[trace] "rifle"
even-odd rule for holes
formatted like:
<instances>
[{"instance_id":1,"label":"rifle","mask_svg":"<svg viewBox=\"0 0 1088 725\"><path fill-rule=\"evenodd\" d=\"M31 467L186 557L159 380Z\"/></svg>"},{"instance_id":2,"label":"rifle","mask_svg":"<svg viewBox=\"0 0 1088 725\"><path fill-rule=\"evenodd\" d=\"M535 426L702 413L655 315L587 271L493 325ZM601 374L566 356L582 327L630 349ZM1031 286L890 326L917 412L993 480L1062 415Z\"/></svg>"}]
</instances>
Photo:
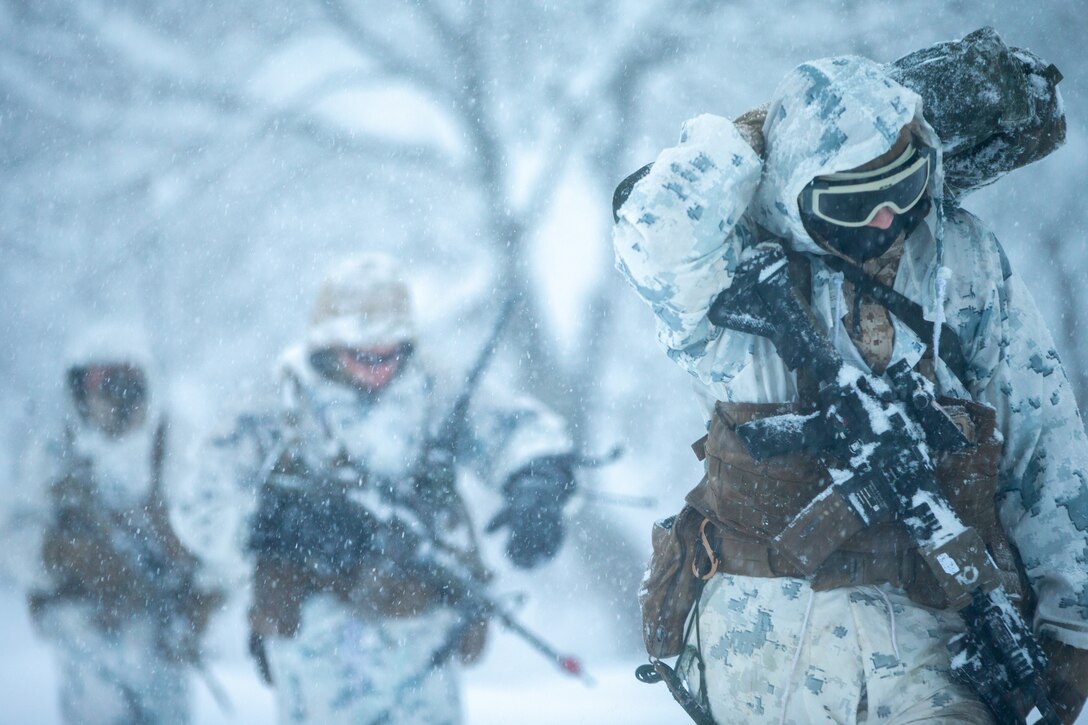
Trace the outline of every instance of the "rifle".
<instances>
[{"instance_id":1,"label":"rifle","mask_svg":"<svg viewBox=\"0 0 1088 725\"><path fill-rule=\"evenodd\" d=\"M372 487L349 494L337 485L286 485L273 478L266 482L249 547L265 555L288 560L307 569L321 581L329 582L357 571L379 571L392 565L397 572L423 583L428 591L438 592L443 603L461 612L466 623L493 617L568 674L593 684L578 659L561 653L522 624L487 591L483 573L470 562L465 562L457 549L438 538L408 503L394 498L387 487ZM277 509L290 511L288 522L291 536L279 535L274 524L262 529L261 522L270 520ZM442 648L442 658L452 653L452 648Z\"/></svg>"},{"instance_id":2,"label":"rifle","mask_svg":"<svg viewBox=\"0 0 1088 725\"><path fill-rule=\"evenodd\" d=\"M736 432L755 461L802 449L816 453L833 481L774 538L771 546L806 575L812 575L836 548L867 525L894 520L902 521L950 604L962 616L967 628L950 642L952 674L973 688L1002 725L1024 722L1019 713L1030 710L1026 722L1060 723L1042 677L1047 661L1028 624L1008 598L997 568L979 534L962 522L938 486L930 450L957 450L969 443L938 403L932 384L901 361L887 370L884 379L865 373L845 363L790 282L787 257L779 244L761 244L736 269L731 286L716 298L707 316L716 325L769 338L790 370L805 369L818 381L817 410L809 415L774 416L738 426Z\"/></svg>"},{"instance_id":3,"label":"rifle","mask_svg":"<svg viewBox=\"0 0 1088 725\"><path fill-rule=\"evenodd\" d=\"M450 488L455 480L454 466L457 448L463 433L469 405L481 377L492 357L499 339L514 310L516 299L511 296L505 300L487 341L481 348L474 363L465 378L465 383L458 397L435 434L431 436L425 446L422 479L440 483L437 488ZM601 504L645 508L652 508L656 503L656 499L594 490L581 487L576 491L588 501ZM611 464L623 454L623 447L615 446L602 455L592 455L573 453L563 457L572 468L598 468Z\"/></svg>"},{"instance_id":4,"label":"rifle","mask_svg":"<svg viewBox=\"0 0 1088 725\"><path fill-rule=\"evenodd\" d=\"M460 392L441 424L429 437L424 446L424 454L421 458L417 479L429 484L423 487L428 494L435 495L444 501L455 497L453 491L456 480L456 453L464 432L468 409L479 382L491 359L499 339L516 306L516 300L512 295L505 300L489 336L468 372Z\"/></svg>"}]
</instances>

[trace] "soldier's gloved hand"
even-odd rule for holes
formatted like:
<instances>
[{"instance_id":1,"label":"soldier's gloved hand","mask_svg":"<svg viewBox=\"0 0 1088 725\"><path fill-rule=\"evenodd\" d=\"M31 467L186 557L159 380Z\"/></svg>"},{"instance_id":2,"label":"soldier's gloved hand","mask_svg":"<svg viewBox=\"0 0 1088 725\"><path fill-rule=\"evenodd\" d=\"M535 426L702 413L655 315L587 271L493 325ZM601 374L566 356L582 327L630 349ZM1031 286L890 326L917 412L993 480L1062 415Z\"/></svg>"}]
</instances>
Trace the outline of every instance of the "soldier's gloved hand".
<instances>
[{"instance_id":1,"label":"soldier's gloved hand","mask_svg":"<svg viewBox=\"0 0 1088 725\"><path fill-rule=\"evenodd\" d=\"M374 522L367 512L343 496L322 496L277 486L267 486L262 490L260 503L251 523L249 549L259 554L296 563L312 570L320 576L339 576L351 570L370 552L373 542Z\"/></svg>"},{"instance_id":2,"label":"soldier's gloved hand","mask_svg":"<svg viewBox=\"0 0 1088 725\"><path fill-rule=\"evenodd\" d=\"M1070 725L1076 721L1088 695L1088 651L1071 646L1052 639L1047 639L1042 643L1048 659L1047 677L1048 693L1063 723Z\"/></svg>"},{"instance_id":3,"label":"soldier's gloved hand","mask_svg":"<svg viewBox=\"0 0 1088 725\"><path fill-rule=\"evenodd\" d=\"M563 505L576 488L571 463L566 457L540 458L512 476L503 487L506 504L491 520L485 529L488 534L505 527L509 529L509 538L506 545L507 556L518 568L530 568L554 556L561 545L564 533Z\"/></svg>"}]
</instances>

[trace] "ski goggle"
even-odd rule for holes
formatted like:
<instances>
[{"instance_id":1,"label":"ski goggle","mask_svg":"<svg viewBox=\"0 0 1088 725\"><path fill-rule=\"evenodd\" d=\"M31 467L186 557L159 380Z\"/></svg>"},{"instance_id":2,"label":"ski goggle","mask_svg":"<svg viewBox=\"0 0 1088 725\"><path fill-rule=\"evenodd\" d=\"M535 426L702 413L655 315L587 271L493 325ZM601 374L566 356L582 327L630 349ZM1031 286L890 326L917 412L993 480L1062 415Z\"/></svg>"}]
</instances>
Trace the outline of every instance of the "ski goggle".
<instances>
[{"instance_id":1,"label":"ski goggle","mask_svg":"<svg viewBox=\"0 0 1088 725\"><path fill-rule=\"evenodd\" d=\"M310 362L317 371L326 378L338 383L353 383L353 374L348 368L347 362L368 369L373 370L394 362L400 367L413 356L415 346L410 342L405 342L387 350L377 350L341 347L326 348L313 352L310 356Z\"/></svg>"},{"instance_id":2,"label":"ski goggle","mask_svg":"<svg viewBox=\"0 0 1088 725\"><path fill-rule=\"evenodd\" d=\"M146 377L141 369L125 364L106 364L75 368L69 371L69 386L75 400L81 411L88 408L92 399L105 402L116 415L123 417L130 415L145 403L148 393L148 386Z\"/></svg>"},{"instance_id":3,"label":"ski goggle","mask_svg":"<svg viewBox=\"0 0 1088 725\"><path fill-rule=\"evenodd\" d=\"M910 143L902 154L885 166L874 170L859 172L843 172L817 177L802 190L799 201L802 213L814 216L832 224L845 227L864 227L874 219L881 208L888 207L901 214L913 208L924 196L936 156L934 149L927 147L916 148Z\"/></svg>"},{"instance_id":4,"label":"ski goggle","mask_svg":"<svg viewBox=\"0 0 1088 725\"><path fill-rule=\"evenodd\" d=\"M391 350L380 352L370 350L348 349L342 350L342 354L349 356L351 360L360 365L375 367L394 361L402 362L410 358L414 350L412 343L402 343Z\"/></svg>"}]
</instances>

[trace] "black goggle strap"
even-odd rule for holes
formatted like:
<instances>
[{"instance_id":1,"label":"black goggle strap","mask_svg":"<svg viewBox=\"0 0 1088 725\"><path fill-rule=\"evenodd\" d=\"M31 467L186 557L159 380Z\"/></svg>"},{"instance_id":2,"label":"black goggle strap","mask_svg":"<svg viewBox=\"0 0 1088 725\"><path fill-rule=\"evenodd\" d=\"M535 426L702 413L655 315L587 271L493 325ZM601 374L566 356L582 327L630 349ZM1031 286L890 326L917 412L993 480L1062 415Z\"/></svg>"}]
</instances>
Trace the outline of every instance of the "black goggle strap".
<instances>
[{"instance_id":1,"label":"black goggle strap","mask_svg":"<svg viewBox=\"0 0 1088 725\"><path fill-rule=\"evenodd\" d=\"M913 143L908 143L900 155L888 163L881 167L864 171L854 171L838 172L818 177L818 180L827 182L831 184L861 184L878 181L894 175L904 167L912 162L916 150Z\"/></svg>"}]
</instances>

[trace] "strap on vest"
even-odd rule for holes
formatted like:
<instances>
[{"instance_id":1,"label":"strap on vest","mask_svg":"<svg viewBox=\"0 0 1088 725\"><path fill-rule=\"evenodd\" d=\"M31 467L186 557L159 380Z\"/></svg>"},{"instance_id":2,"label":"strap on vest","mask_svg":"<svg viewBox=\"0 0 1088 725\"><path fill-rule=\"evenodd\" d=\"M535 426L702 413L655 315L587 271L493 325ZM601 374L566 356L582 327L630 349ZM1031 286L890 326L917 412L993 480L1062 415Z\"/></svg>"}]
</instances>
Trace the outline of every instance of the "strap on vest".
<instances>
[{"instance_id":1,"label":"strap on vest","mask_svg":"<svg viewBox=\"0 0 1088 725\"><path fill-rule=\"evenodd\" d=\"M670 693L676 701L685 711L696 725L716 725L714 720L690 692L672 667L660 660L654 660L651 665L643 667L651 667L658 680L664 682ZM643 681L648 681L640 676Z\"/></svg>"},{"instance_id":2,"label":"strap on vest","mask_svg":"<svg viewBox=\"0 0 1088 725\"><path fill-rule=\"evenodd\" d=\"M705 701L705 694L702 702L689 690L674 669L659 658L651 657L650 662L635 669L635 678L647 684L665 683L674 700L681 706L696 725L717 725L709 710L709 703ZM703 667L701 649L702 645L699 631L699 610L703 587L705 583L705 579L699 583L695 598L694 612L688 622L684 639L689 640L693 626L696 632L697 645L696 650L699 663L701 681L705 681L705 671ZM709 519L704 519L703 528L707 525Z\"/></svg>"},{"instance_id":3,"label":"strap on vest","mask_svg":"<svg viewBox=\"0 0 1088 725\"><path fill-rule=\"evenodd\" d=\"M614 192L613 201L613 212L614 222L618 223L619 219L619 210L627 200L635 185L639 181L647 175L652 168L653 162L645 165L625 178L618 186Z\"/></svg>"}]
</instances>

